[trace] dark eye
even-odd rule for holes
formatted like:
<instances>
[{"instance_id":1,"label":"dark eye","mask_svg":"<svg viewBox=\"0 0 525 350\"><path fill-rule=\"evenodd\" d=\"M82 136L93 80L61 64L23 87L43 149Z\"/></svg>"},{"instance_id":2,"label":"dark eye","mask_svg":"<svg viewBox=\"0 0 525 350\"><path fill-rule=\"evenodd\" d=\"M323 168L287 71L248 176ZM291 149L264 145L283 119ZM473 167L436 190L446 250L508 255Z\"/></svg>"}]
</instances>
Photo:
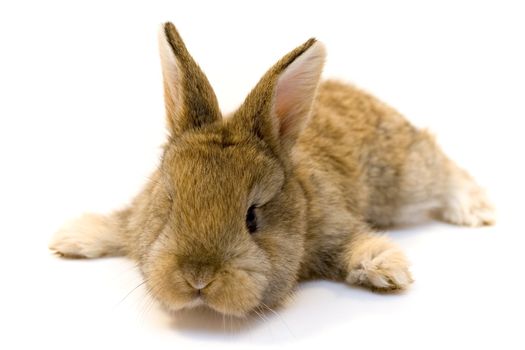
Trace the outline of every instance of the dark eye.
<instances>
[{"instance_id":1,"label":"dark eye","mask_svg":"<svg viewBox=\"0 0 525 350\"><path fill-rule=\"evenodd\" d=\"M255 211L255 206L252 205L248 210L246 216L246 225L249 232L252 233L256 232L257 228L257 219Z\"/></svg>"}]
</instances>

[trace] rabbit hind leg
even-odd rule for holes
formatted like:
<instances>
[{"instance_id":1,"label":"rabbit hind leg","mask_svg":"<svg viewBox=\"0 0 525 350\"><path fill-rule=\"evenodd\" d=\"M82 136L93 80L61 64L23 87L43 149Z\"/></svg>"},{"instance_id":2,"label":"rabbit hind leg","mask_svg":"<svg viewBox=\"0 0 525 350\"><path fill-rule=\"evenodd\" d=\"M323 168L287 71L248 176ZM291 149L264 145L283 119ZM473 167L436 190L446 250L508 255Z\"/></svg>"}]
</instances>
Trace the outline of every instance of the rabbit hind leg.
<instances>
[{"instance_id":1,"label":"rabbit hind leg","mask_svg":"<svg viewBox=\"0 0 525 350\"><path fill-rule=\"evenodd\" d=\"M443 153L431 135L425 131L421 131L418 135L409 152L403 169L399 189L400 189L395 219L396 223L406 222L420 214L429 214L443 221L462 226L479 226L490 225L495 222L494 210L485 192L466 171L459 167Z\"/></svg>"}]
</instances>

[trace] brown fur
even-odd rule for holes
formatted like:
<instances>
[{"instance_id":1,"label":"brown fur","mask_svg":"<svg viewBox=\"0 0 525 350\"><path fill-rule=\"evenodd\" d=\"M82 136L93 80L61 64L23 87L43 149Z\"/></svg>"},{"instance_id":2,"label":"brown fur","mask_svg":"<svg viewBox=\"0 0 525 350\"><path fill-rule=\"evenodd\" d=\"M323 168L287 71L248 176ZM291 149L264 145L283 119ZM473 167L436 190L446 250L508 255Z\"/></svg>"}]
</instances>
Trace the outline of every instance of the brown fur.
<instances>
[{"instance_id":1,"label":"brown fur","mask_svg":"<svg viewBox=\"0 0 525 350\"><path fill-rule=\"evenodd\" d=\"M327 278L384 290L404 288L412 282L405 256L386 236L374 234L374 227L383 227L405 220L419 211L431 211L449 222L474 226L493 223L492 210L482 191L468 175L445 156L428 133L415 128L397 112L366 93L341 82L327 81L318 85L324 58L324 48L312 38L285 56L265 74L240 108L229 118L222 118L212 89L205 76L189 54L174 26L168 22L160 32L169 138L159 167L130 207L109 216L83 217L58 232L50 248L65 256L126 255L138 261L150 292L168 308L175 310L203 303L222 313L241 316L263 305L274 306L283 301L300 279ZM250 235L245 222L247 209L253 204L256 208L258 231Z\"/></svg>"}]
</instances>

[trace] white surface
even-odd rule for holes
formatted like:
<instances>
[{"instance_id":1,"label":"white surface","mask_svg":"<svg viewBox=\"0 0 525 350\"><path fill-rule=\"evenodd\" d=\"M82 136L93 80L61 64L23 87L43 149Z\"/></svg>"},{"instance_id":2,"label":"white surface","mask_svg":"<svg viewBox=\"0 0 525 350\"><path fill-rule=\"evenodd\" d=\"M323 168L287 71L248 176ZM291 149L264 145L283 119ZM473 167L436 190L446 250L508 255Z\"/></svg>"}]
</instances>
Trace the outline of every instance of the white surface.
<instances>
[{"instance_id":1,"label":"white surface","mask_svg":"<svg viewBox=\"0 0 525 350\"><path fill-rule=\"evenodd\" d=\"M231 349L267 345L291 348L411 348L523 349L524 281L523 245L524 151L525 13L518 2L435 2L431 6L422 2L288 2L232 3L224 1L144 3L98 1L57 3L49 1L18 2L0 3L0 152L1 158L0 287L0 348L113 348L190 349L204 347ZM284 54L313 35L325 42L329 54L325 74L357 83L397 108L417 125L431 128L446 151L487 187L498 208L499 221L496 227L477 229L459 228L435 222L391 232L392 237L403 246L412 262L416 281L411 289L402 295L381 295L339 284L319 281L301 285L290 305L245 329L205 316L168 316L146 297L142 288L132 291L141 281L133 263L123 259L85 261L56 259L46 250L49 237L64 221L86 211L105 211L124 205L136 192L156 164L165 134L160 70L156 37L159 22L173 20L215 88L224 111L236 107L265 70Z\"/></svg>"}]
</instances>

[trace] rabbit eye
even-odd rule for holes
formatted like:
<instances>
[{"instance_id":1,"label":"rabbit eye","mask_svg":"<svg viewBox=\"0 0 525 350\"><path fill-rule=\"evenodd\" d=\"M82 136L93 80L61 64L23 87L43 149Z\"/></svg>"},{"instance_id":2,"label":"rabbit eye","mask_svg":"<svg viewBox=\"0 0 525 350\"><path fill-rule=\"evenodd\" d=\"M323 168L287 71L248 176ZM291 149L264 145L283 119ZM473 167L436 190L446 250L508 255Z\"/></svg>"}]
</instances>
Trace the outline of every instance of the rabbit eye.
<instances>
[{"instance_id":1,"label":"rabbit eye","mask_svg":"<svg viewBox=\"0 0 525 350\"><path fill-rule=\"evenodd\" d=\"M257 228L257 219L255 211L255 206L252 205L248 210L246 216L246 225L249 232L252 233L256 232Z\"/></svg>"}]
</instances>

